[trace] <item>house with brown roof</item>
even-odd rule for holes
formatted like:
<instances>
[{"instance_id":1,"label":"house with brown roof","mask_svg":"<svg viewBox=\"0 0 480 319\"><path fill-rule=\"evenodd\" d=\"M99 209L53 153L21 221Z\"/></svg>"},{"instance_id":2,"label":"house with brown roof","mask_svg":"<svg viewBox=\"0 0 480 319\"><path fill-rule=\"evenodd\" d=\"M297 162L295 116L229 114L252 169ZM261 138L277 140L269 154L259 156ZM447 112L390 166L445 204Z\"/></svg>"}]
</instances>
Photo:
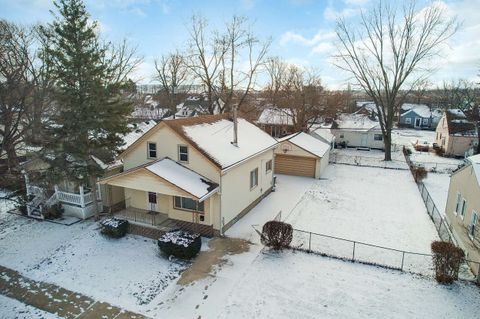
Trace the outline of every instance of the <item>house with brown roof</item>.
<instances>
[{"instance_id":1,"label":"house with brown roof","mask_svg":"<svg viewBox=\"0 0 480 319\"><path fill-rule=\"evenodd\" d=\"M274 149L278 142L255 125L240 117L234 121L228 114L223 114L162 121L127 148L117 159L123 161L124 172L103 179L99 182L106 187L106 210L137 225L162 230L177 228L184 228L197 231L206 235L221 234L250 210L273 189ZM117 201L109 195L119 189L123 191L124 199Z\"/></svg>"},{"instance_id":2,"label":"house with brown roof","mask_svg":"<svg viewBox=\"0 0 480 319\"><path fill-rule=\"evenodd\" d=\"M451 109L444 112L437 126L436 131L435 142L439 147L443 149L446 156L453 156L464 157L473 154L472 152L478 144L478 137L475 123L469 120L462 110L456 109Z\"/></svg>"}]
</instances>

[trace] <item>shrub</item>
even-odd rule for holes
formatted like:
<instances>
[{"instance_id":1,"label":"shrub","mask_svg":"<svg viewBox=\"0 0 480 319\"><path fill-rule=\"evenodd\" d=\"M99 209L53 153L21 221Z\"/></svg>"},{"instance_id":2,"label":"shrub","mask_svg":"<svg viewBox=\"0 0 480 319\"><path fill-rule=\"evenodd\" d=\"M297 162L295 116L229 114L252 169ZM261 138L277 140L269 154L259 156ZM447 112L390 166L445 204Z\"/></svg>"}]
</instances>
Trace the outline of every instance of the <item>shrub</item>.
<instances>
[{"instance_id":1,"label":"shrub","mask_svg":"<svg viewBox=\"0 0 480 319\"><path fill-rule=\"evenodd\" d=\"M404 155L409 156L412 154L412 150L403 146L403 151Z\"/></svg>"},{"instance_id":2,"label":"shrub","mask_svg":"<svg viewBox=\"0 0 480 319\"><path fill-rule=\"evenodd\" d=\"M168 232L162 236L158 240L158 245L161 251L168 256L172 255L175 257L183 259L190 259L196 256L199 252L201 248L201 238L199 234L193 234L185 231L179 230Z\"/></svg>"},{"instance_id":3,"label":"shrub","mask_svg":"<svg viewBox=\"0 0 480 319\"><path fill-rule=\"evenodd\" d=\"M48 207L47 206L43 213L44 218L47 219L56 219L62 217L64 210L61 205L62 204L58 203Z\"/></svg>"},{"instance_id":4,"label":"shrub","mask_svg":"<svg viewBox=\"0 0 480 319\"><path fill-rule=\"evenodd\" d=\"M428 172L427 171L423 166L412 166L412 168L411 168L414 179L417 183L420 182L427 177Z\"/></svg>"},{"instance_id":5,"label":"shrub","mask_svg":"<svg viewBox=\"0 0 480 319\"><path fill-rule=\"evenodd\" d=\"M263 244L274 249L281 249L289 247L293 237L293 229L290 224L279 221L269 221L264 224L262 231L261 240L262 244Z\"/></svg>"},{"instance_id":6,"label":"shrub","mask_svg":"<svg viewBox=\"0 0 480 319\"><path fill-rule=\"evenodd\" d=\"M107 218L109 219L105 219L100 222L101 228L101 233L109 237L114 238L120 238L124 236L125 236L128 231L129 222L127 220L123 220L114 218Z\"/></svg>"},{"instance_id":7,"label":"shrub","mask_svg":"<svg viewBox=\"0 0 480 319\"><path fill-rule=\"evenodd\" d=\"M451 283L458 279L458 274L460 266L464 259L465 255L464 251L453 244L448 242L439 241L435 241L431 243L431 248L433 255L433 262L435 269L435 273L437 282L442 283Z\"/></svg>"},{"instance_id":8,"label":"shrub","mask_svg":"<svg viewBox=\"0 0 480 319\"><path fill-rule=\"evenodd\" d=\"M444 148L440 147L438 147L434 149L436 154L436 155L440 156L444 156L445 152Z\"/></svg>"}]
</instances>

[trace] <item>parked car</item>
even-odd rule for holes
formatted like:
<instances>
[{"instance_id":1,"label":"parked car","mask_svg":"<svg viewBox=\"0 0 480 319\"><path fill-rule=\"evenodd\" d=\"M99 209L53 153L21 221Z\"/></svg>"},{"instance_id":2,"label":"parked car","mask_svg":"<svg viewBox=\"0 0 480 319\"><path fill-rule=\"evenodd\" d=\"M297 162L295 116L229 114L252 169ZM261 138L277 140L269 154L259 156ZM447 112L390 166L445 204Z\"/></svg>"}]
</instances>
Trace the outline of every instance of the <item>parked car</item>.
<instances>
[{"instance_id":1,"label":"parked car","mask_svg":"<svg viewBox=\"0 0 480 319\"><path fill-rule=\"evenodd\" d=\"M424 152L428 152L430 150L431 146L431 144L427 141L425 141L421 142L417 141L414 147L416 151Z\"/></svg>"}]
</instances>

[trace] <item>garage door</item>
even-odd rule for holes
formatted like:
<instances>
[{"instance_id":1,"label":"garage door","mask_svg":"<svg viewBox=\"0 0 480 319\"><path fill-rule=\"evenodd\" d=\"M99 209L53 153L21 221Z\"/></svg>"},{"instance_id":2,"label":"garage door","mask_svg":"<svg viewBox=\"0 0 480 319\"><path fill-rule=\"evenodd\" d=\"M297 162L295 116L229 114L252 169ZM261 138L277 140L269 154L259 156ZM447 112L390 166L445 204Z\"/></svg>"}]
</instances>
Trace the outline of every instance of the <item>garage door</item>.
<instances>
[{"instance_id":1,"label":"garage door","mask_svg":"<svg viewBox=\"0 0 480 319\"><path fill-rule=\"evenodd\" d=\"M315 173L316 159L314 158L284 155L276 155L275 160L275 173L280 174L311 177L315 177Z\"/></svg>"}]
</instances>

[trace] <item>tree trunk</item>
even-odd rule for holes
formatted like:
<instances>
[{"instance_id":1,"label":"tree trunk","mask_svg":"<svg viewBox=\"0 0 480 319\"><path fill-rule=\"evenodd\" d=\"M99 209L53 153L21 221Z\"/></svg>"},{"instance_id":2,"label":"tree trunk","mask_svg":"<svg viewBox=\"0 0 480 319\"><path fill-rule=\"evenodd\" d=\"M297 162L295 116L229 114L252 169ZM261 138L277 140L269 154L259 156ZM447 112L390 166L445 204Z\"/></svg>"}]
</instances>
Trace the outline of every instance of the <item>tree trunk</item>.
<instances>
[{"instance_id":1,"label":"tree trunk","mask_svg":"<svg viewBox=\"0 0 480 319\"><path fill-rule=\"evenodd\" d=\"M386 137L385 135L384 138L385 153L384 160L386 161L391 161L391 152L392 148L391 137L391 131L387 131Z\"/></svg>"},{"instance_id":2,"label":"tree trunk","mask_svg":"<svg viewBox=\"0 0 480 319\"><path fill-rule=\"evenodd\" d=\"M94 212L95 220L99 220L100 218L100 212L98 208L97 197L97 186L96 179L95 177L91 177L89 178L90 182L90 185L92 193L92 197L94 208Z\"/></svg>"}]
</instances>

